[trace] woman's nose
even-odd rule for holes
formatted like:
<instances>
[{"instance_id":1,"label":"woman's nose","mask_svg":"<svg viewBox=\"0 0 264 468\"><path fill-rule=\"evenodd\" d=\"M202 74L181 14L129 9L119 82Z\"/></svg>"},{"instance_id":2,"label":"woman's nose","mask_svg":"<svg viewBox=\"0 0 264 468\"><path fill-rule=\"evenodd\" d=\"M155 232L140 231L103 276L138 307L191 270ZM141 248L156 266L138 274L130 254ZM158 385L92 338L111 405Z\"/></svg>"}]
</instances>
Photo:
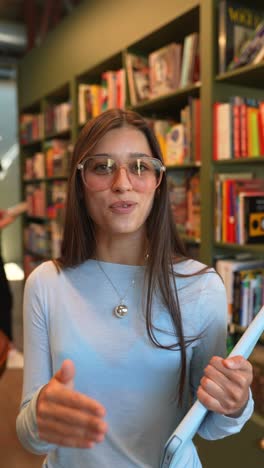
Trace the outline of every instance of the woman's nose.
<instances>
[{"instance_id":1,"label":"woman's nose","mask_svg":"<svg viewBox=\"0 0 264 468\"><path fill-rule=\"evenodd\" d=\"M128 171L127 171L126 167L118 167L116 171L114 177L114 179L112 185L112 189L115 191L123 191L130 190L132 189L132 185L128 175Z\"/></svg>"}]
</instances>

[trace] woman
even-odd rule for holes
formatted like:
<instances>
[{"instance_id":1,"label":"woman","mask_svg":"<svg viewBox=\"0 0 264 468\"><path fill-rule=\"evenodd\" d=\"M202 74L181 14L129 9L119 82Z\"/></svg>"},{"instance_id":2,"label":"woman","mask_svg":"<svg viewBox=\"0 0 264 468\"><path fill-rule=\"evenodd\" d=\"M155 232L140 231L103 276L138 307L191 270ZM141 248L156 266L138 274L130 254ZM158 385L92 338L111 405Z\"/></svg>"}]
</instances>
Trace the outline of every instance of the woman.
<instances>
[{"instance_id":1,"label":"woman","mask_svg":"<svg viewBox=\"0 0 264 468\"><path fill-rule=\"evenodd\" d=\"M220 438L240 430L251 414L253 405L249 390L252 374L251 365L241 357L224 360L226 333L226 301L224 287L215 271L187 258L174 226L170 212L165 171L157 141L145 121L132 111L110 110L86 124L76 144L70 170L67 206L61 258L55 262L46 262L36 269L27 280L24 305L25 342L25 365L22 403L17 422L17 433L23 445L34 452L48 454L44 467L158 468L165 442L189 408L191 394L211 410L200 429L200 435L210 439ZM182 452L179 467L201 467L195 447L191 442Z\"/></svg>"},{"instance_id":2,"label":"woman","mask_svg":"<svg viewBox=\"0 0 264 468\"><path fill-rule=\"evenodd\" d=\"M12 295L8 281L5 272L4 266L4 262L1 255L1 247L0 250L0 296L1 300L0 313L0 329L3 331L10 341L12 341L12 306L13 300ZM15 221L16 217L9 215L6 210L0 210L0 233L1 235L1 230L13 223Z\"/></svg>"}]
</instances>

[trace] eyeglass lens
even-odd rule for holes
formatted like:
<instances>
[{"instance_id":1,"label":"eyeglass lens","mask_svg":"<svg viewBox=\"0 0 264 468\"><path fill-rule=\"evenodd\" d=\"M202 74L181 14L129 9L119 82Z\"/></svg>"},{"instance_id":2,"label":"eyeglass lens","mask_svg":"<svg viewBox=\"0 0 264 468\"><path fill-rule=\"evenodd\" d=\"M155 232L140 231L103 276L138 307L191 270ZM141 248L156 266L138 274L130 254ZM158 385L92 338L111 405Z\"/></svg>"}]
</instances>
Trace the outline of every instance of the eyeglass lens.
<instances>
[{"instance_id":1,"label":"eyeglass lens","mask_svg":"<svg viewBox=\"0 0 264 468\"><path fill-rule=\"evenodd\" d=\"M113 182L118 170L122 167L125 168L129 179L134 188L144 190L154 190L159 185L162 175L162 163L157 159L147 157L133 158L122 165L113 159L103 155L97 155L99 156L90 157L84 162L83 173L84 183L90 188L96 188L99 190L110 186Z\"/></svg>"}]
</instances>

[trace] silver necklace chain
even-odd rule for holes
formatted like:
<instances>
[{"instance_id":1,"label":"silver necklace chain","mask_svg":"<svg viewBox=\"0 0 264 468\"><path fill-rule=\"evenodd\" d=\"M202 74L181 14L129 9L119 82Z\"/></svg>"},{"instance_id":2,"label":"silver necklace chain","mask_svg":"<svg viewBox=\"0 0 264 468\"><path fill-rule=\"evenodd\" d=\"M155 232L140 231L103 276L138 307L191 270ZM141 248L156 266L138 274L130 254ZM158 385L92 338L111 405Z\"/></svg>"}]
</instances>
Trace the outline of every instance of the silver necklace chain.
<instances>
[{"instance_id":1,"label":"silver necklace chain","mask_svg":"<svg viewBox=\"0 0 264 468\"><path fill-rule=\"evenodd\" d=\"M108 275L104 270L100 262L96 259L97 264L100 269L116 293L119 299L120 303L119 305L115 307L113 312L116 317L121 318L127 315L128 309L128 307L124 304L124 300L126 297L129 290L135 283L135 276L129 285L128 286L124 294L120 296L120 294L116 287L109 276Z\"/></svg>"}]
</instances>

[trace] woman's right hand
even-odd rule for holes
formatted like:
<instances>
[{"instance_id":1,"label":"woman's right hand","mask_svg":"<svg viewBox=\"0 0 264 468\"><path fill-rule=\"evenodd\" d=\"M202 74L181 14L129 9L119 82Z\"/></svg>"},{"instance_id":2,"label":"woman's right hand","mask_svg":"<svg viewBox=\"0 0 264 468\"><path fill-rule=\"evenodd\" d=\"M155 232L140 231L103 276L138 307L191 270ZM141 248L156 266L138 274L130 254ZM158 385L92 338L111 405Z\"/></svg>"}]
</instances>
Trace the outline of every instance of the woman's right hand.
<instances>
[{"instance_id":1,"label":"woman's right hand","mask_svg":"<svg viewBox=\"0 0 264 468\"><path fill-rule=\"evenodd\" d=\"M62 446L80 448L92 448L94 444L104 440L104 436L107 430L107 425L103 418L106 412L104 407L98 402L81 393L74 390L74 381L75 369L72 360L65 360L60 368L47 385L43 387L38 396L36 412L37 412L37 424L40 439L53 444Z\"/></svg>"}]
</instances>

